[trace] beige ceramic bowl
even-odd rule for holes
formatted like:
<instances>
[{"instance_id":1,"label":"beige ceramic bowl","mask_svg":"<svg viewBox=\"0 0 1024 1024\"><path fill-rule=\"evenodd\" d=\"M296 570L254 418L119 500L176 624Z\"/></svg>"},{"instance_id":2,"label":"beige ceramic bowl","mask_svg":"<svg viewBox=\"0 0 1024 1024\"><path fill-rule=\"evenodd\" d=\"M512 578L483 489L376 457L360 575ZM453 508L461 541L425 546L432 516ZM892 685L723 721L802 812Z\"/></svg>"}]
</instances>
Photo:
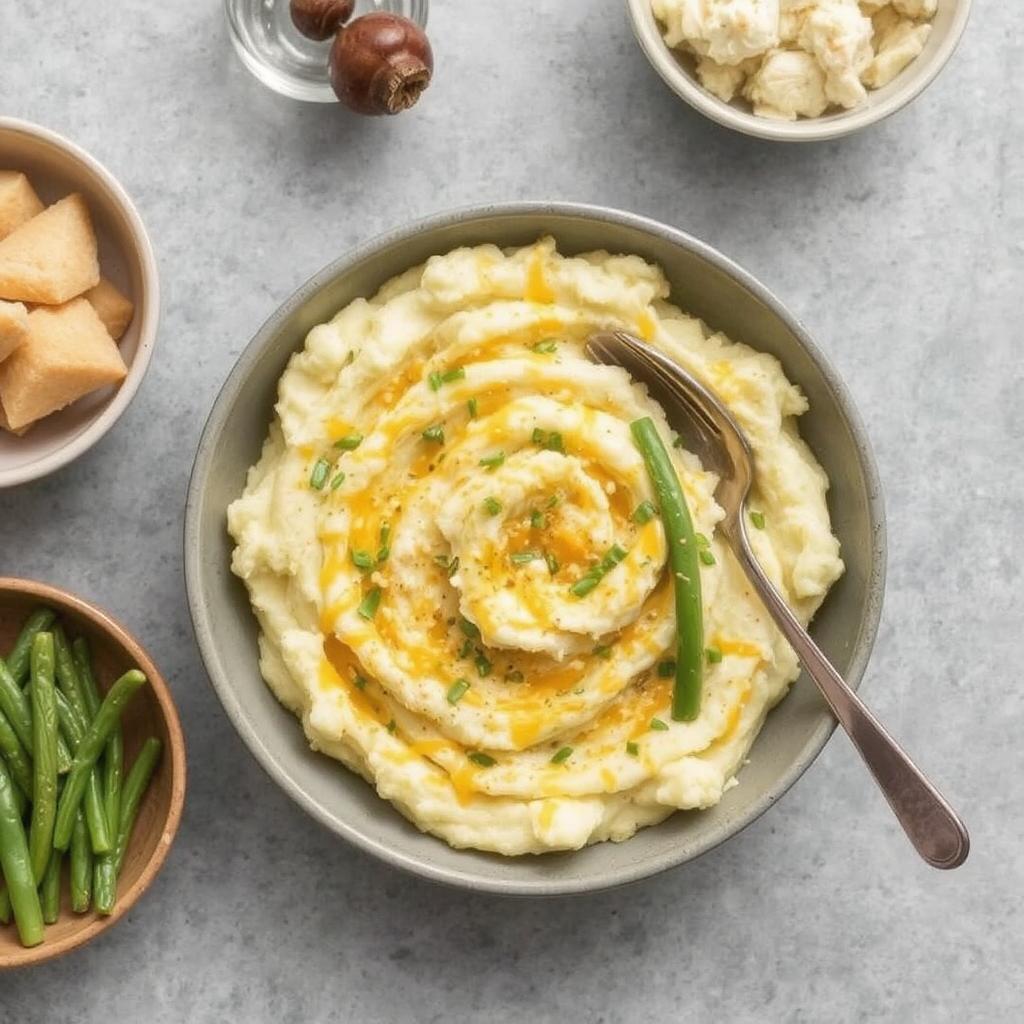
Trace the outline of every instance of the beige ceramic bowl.
<instances>
[{"instance_id":1,"label":"beige ceramic bowl","mask_svg":"<svg viewBox=\"0 0 1024 1024\"><path fill-rule=\"evenodd\" d=\"M67 868L62 883L61 915L55 924L47 926L44 943L28 949L20 945L14 926L0 925L0 970L22 967L53 959L81 946L116 924L143 895L162 867L179 826L184 801L186 778L185 746L177 712L167 684L143 648L120 625L98 608L67 592L50 585L20 579L0 578L0 652L7 653L30 611L44 604L54 610L71 637L83 636L89 641L101 692L126 670L138 667L150 681L126 708L123 718L126 771L147 738L153 735L162 741L162 756L142 801L119 879L117 899L111 916L100 916L94 912L75 914L70 910Z\"/></svg>"},{"instance_id":2,"label":"beige ceramic bowl","mask_svg":"<svg viewBox=\"0 0 1024 1024\"><path fill-rule=\"evenodd\" d=\"M957 47L969 16L971 0L941 0L923 53L885 87L869 92L866 102L858 108L790 122L756 116L742 98L726 103L702 87L695 75L693 58L667 47L662 34L662 27L653 14L650 0L626 0L636 36L649 61L668 86L691 106L718 123L749 135L777 141L821 141L847 135L882 120L901 109L919 95L939 73Z\"/></svg>"},{"instance_id":3,"label":"beige ceramic bowl","mask_svg":"<svg viewBox=\"0 0 1024 1024\"><path fill-rule=\"evenodd\" d=\"M114 424L127 407L142 381L155 343L159 310L159 288L154 254L145 229L132 201L111 174L83 150L54 132L18 119L0 117L0 168L24 171L44 202L50 203L74 191L84 194L99 239L101 272L134 301L134 318L118 345L130 372L118 386L101 389L37 423L21 438L0 429L0 488L13 486L45 475L65 465L96 443Z\"/></svg>"}]
</instances>

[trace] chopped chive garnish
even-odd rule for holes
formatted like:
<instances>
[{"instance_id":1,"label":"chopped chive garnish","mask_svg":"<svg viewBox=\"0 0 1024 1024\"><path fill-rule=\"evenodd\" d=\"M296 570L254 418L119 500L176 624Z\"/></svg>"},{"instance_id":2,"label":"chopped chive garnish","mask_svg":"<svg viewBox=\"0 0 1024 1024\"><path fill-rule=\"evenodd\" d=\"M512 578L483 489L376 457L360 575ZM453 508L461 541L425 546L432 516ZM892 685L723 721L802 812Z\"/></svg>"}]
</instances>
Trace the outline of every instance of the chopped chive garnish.
<instances>
[{"instance_id":1,"label":"chopped chive garnish","mask_svg":"<svg viewBox=\"0 0 1024 1024\"><path fill-rule=\"evenodd\" d=\"M465 659L472 653L474 648L473 641L467 637L464 641L460 649L458 657L461 659Z\"/></svg>"},{"instance_id":2,"label":"chopped chive garnish","mask_svg":"<svg viewBox=\"0 0 1024 1024\"><path fill-rule=\"evenodd\" d=\"M545 504L545 509L552 509L556 507L559 503L560 499L558 494L556 493L549 498Z\"/></svg>"},{"instance_id":3,"label":"chopped chive garnish","mask_svg":"<svg viewBox=\"0 0 1024 1024\"><path fill-rule=\"evenodd\" d=\"M547 436L547 432L538 427L533 429L531 436L532 442L536 444L542 445L545 443Z\"/></svg>"},{"instance_id":4,"label":"chopped chive garnish","mask_svg":"<svg viewBox=\"0 0 1024 1024\"><path fill-rule=\"evenodd\" d=\"M545 515L537 510L532 510L530 516L530 524L533 529L543 529L547 523Z\"/></svg>"},{"instance_id":5,"label":"chopped chive garnish","mask_svg":"<svg viewBox=\"0 0 1024 1024\"><path fill-rule=\"evenodd\" d=\"M348 451L355 450L362 442L364 438L362 434L358 433L352 433L341 438L334 443L334 448Z\"/></svg>"},{"instance_id":6,"label":"chopped chive garnish","mask_svg":"<svg viewBox=\"0 0 1024 1024\"><path fill-rule=\"evenodd\" d=\"M441 372L433 371L428 376L428 383L432 391L438 391L443 383Z\"/></svg>"},{"instance_id":7,"label":"chopped chive garnish","mask_svg":"<svg viewBox=\"0 0 1024 1024\"><path fill-rule=\"evenodd\" d=\"M612 650L611 646L605 645L599 645L594 648L592 653L596 656L605 660L609 660L612 654Z\"/></svg>"},{"instance_id":8,"label":"chopped chive garnish","mask_svg":"<svg viewBox=\"0 0 1024 1024\"><path fill-rule=\"evenodd\" d=\"M676 671L676 664L675 660L665 660L660 662L657 667L657 673L660 678L670 678L674 676Z\"/></svg>"},{"instance_id":9,"label":"chopped chive garnish","mask_svg":"<svg viewBox=\"0 0 1024 1024\"><path fill-rule=\"evenodd\" d=\"M548 436L544 446L546 450L554 451L565 455L563 438L561 432L553 431Z\"/></svg>"},{"instance_id":10,"label":"chopped chive garnish","mask_svg":"<svg viewBox=\"0 0 1024 1024\"><path fill-rule=\"evenodd\" d=\"M346 478L346 474L342 471L339 471L332 480L329 488L332 492L338 489L342 484Z\"/></svg>"},{"instance_id":11,"label":"chopped chive garnish","mask_svg":"<svg viewBox=\"0 0 1024 1024\"><path fill-rule=\"evenodd\" d=\"M555 556L548 552L544 556L550 575L556 575L560 568L560 564Z\"/></svg>"},{"instance_id":12,"label":"chopped chive garnish","mask_svg":"<svg viewBox=\"0 0 1024 1024\"><path fill-rule=\"evenodd\" d=\"M716 564L716 560L714 555L708 548L702 548L699 552L699 557L702 564L710 566Z\"/></svg>"},{"instance_id":13,"label":"chopped chive garnish","mask_svg":"<svg viewBox=\"0 0 1024 1024\"><path fill-rule=\"evenodd\" d=\"M528 550L512 553L509 559L515 564L526 564L535 560L541 556L536 551Z\"/></svg>"},{"instance_id":14,"label":"chopped chive garnish","mask_svg":"<svg viewBox=\"0 0 1024 1024\"><path fill-rule=\"evenodd\" d=\"M354 677L354 684L358 690L364 690L367 684L367 679L361 673L356 673Z\"/></svg>"},{"instance_id":15,"label":"chopped chive garnish","mask_svg":"<svg viewBox=\"0 0 1024 1024\"><path fill-rule=\"evenodd\" d=\"M650 723L650 729L656 731L666 731L670 728L665 722L658 718L653 718Z\"/></svg>"},{"instance_id":16,"label":"chopped chive garnish","mask_svg":"<svg viewBox=\"0 0 1024 1024\"><path fill-rule=\"evenodd\" d=\"M375 586L366 593L357 610L358 614L364 619L371 620L377 612L380 602L382 594L380 587Z\"/></svg>"},{"instance_id":17,"label":"chopped chive garnish","mask_svg":"<svg viewBox=\"0 0 1024 1024\"><path fill-rule=\"evenodd\" d=\"M447 575L450 580L455 575L459 568L459 558L456 557L451 560L447 570Z\"/></svg>"},{"instance_id":18,"label":"chopped chive garnish","mask_svg":"<svg viewBox=\"0 0 1024 1024\"><path fill-rule=\"evenodd\" d=\"M478 652L474 660L475 666L480 677L484 678L490 675L492 670L492 664L482 652Z\"/></svg>"},{"instance_id":19,"label":"chopped chive garnish","mask_svg":"<svg viewBox=\"0 0 1024 1024\"><path fill-rule=\"evenodd\" d=\"M482 457L479 461L479 465L487 467L489 469L494 469L501 466L505 461L505 452L501 451L490 456Z\"/></svg>"},{"instance_id":20,"label":"chopped chive garnish","mask_svg":"<svg viewBox=\"0 0 1024 1024\"><path fill-rule=\"evenodd\" d=\"M470 688L470 684L465 678L459 678L450 687L447 692L446 697L447 702L453 706L457 704L468 691Z\"/></svg>"},{"instance_id":21,"label":"chopped chive garnish","mask_svg":"<svg viewBox=\"0 0 1024 1024\"><path fill-rule=\"evenodd\" d=\"M568 760L571 756L573 752L573 748L569 746L566 746L559 749L551 758L550 763L555 764L561 764Z\"/></svg>"},{"instance_id":22,"label":"chopped chive garnish","mask_svg":"<svg viewBox=\"0 0 1024 1024\"><path fill-rule=\"evenodd\" d=\"M447 571L450 563L449 555L444 554L434 555L434 562L441 568Z\"/></svg>"},{"instance_id":23,"label":"chopped chive garnish","mask_svg":"<svg viewBox=\"0 0 1024 1024\"><path fill-rule=\"evenodd\" d=\"M394 735L397 729L397 724L396 720L392 718L388 723L386 727L389 734Z\"/></svg>"},{"instance_id":24,"label":"chopped chive garnish","mask_svg":"<svg viewBox=\"0 0 1024 1024\"><path fill-rule=\"evenodd\" d=\"M625 748L627 753L631 756L638 756L639 752L639 745L633 741L627 741Z\"/></svg>"},{"instance_id":25,"label":"chopped chive garnish","mask_svg":"<svg viewBox=\"0 0 1024 1024\"><path fill-rule=\"evenodd\" d=\"M480 630L474 623L462 616L459 621L459 627L465 636L471 639L476 639L480 637Z\"/></svg>"},{"instance_id":26,"label":"chopped chive garnish","mask_svg":"<svg viewBox=\"0 0 1024 1024\"><path fill-rule=\"evenodd\" d=\"M435 424L423 430L421 435L424 440L430 441L435 443L444 444L445 438L443 425Z\"/></svg>"},{"instance_id":27,"label":"chopped chive garnish","mask_svg":"<svg viewBox=\"0 0 1024 1024\"><path fill-rule=\"evenodd\" d=\"M596 587L607 574L627 556L627 552L617 544L613 544L599 564L594 566L580 579L570 586L570 593L578 597L585 597Z\"/></svg>"},{"instance_id":28,"label":"chopped chive garnish","mask_svg":"<svg viewBox=\"0 0 1024 1024\"><path fill-rule=\"evenodd\" d=\"M441 379L442 383L451 383L457 380L464 379L466 375L465 369L461 367L457 367L444 372L441 375Z\"/></svg>"},{"instance_id":29,"label":"chopped chive garnish","mask_svg":"<svg viewBox=\"0 0 1024 1024\"><path fill-rule=\"evenodd\" d=\"M650 521L658 513L652 502L645 500L633 511L631 519L638 525L643 525Z\"/></svg>"},{"instance_id":30,"label":"chopped chive garnish","mask_svg":"<svg viewBox=\"0 0 1024 1024\"><path fill-rule=\"evenodd\" d=\"M523 673L518 670L512 670L507 672L504 677L506 681L513 683L522 683L525 678Z\"/></svg>"},{"instance_id":31,"label":"chopped chive garnish","mask_svg":"<svg viewBox=\"0 0 1024 1024\"><path fill-rule=\"evenodd\" d=\"M554 353L557 348L557 340L550 338L539 341L530 346L533 352L540 354L547 354Z\"/></svg>"},{"instance_id":32,"label":"chopped chive garnish","mask_svg":"<svg viewBox=\"0 0 1024 1024\"><path fill-rule=\"evenodd\" d=\"M354 362L356 354L354 350L349 350L349 351L344 361L343 366L349 366Z\"/></svg>"},{"instance_id":33,"label":"chopped chive garnish","mask_svg":"<svg viewBox=\"0 0 1024 1024\"><path fill-rule=\"evenodd\" d=\"M721 663L723 656L722 651L716 647L708 647L706 650L706 656L709 663Z\"/></svg>"},{"instance_id":34,"label":"chopped chive garnish","mask_svg":"<svg viewBox=\"0 0 1024 1024\"><path fill-rule=\"evenodd\" d=\"M478 414L478 403L476 398L470 398L467 402L468 413L470 418L476 418Z\"/></svg>"},{"instance_id":35,"label":"chopped chive garnish","mask_svg":"<svg viewBox=\"0 0 1024 1024\"><path fill-rule=\"evenodd\" d=\"M379 549L377 553L377 561L381 563L387 560L390 554L390 544L391 528L390 524L386 522L382 522L379 535Z\"/></svg>"},{"instance_id":36,"label":"chopped chive garnish","mask_svg":"<svg viewBox=\"0 0 1024 1024\"><path fill-rule=\"evenodd\" d=\"M363 550L351 550L350 555L352 563L361 570L366 571L372 570L375 564L374 559L370 552Z\"/></svg>"},{"instance_id":37,"label":"chopped chive garnish","mask_svg":"<svg viewBox=\"0 0 1024 1024\"><path fill-rule=\"evenodd\" d=\"M694 538L698 548L705 548L709 547L710 543L709 539L703 533L695 533Z\"/></svg>"},{"instance_id":38,"label":"chopped chive garnish","mask_svg":"<svg viewBox=\"0 0 1024 1024\"><path fill-rule=\"evenodd\" d=\"M757 511L750 511L750 519L755 528L762 530L765 528L765 516L763 512Z\"/></svg>"},{"instance_id":39,"label":"chopped chive garnish","mask_svg":"<svg viewBox=\"0 0 1024 1024\"><path fill-rule=\"evenodd\" d=\"M485 512L489 515L494 516L501 512L502 506L500 502L495 498L491 496L487 496L484 500L482 504Z\"/></svg>"},{"instance_id":40,"label":"chopped chive garnish","mask_svg":"<svg viewBox=\"0 0 1024 1024\"><path fill-rule=\"evenodd\" d=\"M482 767L490 767L495 765L496 761L484 752L472 751L467 756L470 761Z\"/></svg>"},{"instance_id":41,"label":"chopped chive garnish","mask_svg":"<svg viewBox=\"0 0 1024 1024\"><path fill-rule=\"evenodd\" d=\"M331 467L329 461L323 458L319 458L314 465L309 482L312 488L318 490L322 489L327 480Z\"/></svg>"}]
</instances>

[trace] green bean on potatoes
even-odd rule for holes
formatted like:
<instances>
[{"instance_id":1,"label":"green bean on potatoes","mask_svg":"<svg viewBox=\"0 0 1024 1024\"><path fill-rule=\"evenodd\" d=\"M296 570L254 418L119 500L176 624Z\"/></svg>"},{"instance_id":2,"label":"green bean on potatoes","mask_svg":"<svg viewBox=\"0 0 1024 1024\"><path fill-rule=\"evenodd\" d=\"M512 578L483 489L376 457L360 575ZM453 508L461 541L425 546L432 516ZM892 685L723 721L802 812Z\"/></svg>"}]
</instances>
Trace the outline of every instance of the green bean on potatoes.
<instances>
[{"instance_id":1,"label":"green bean on potatoes","mask_svg":"<svg viewBox=\"0 0 1024 1024\"><path fill-rule=\"evenodd\" d=\"M54 677L53 637L50 633L40 632L33 639L31 657L31 699L33 722L33 801L29 835L30 858L34 877L37 886L43 879L51 855L57 804L57 784L58 778L57 755L57 716Z\"/></svg>"},{"instance_id":2,"label":"green bean on potatoes","mask_svg":"<svg viewBox=\"0 0 1024 1024\"><path fill-rule=\"evenodd\" d=\"M672 700L672 719L684 721L695 720L700 711L704 656L701 578L697 543L687 503L669 452L650 416L630 423L634 441L642 456L657 497L667 542L669 563L674 588L677 643L675 676Z\"/></svg>"},{"instance_id":3,"label":"green bean on potatoes","mask_svg":"<svg viewBox=\"0 0 1024 1024\"><path fill-rule=\"evenodd\" d=\"M0 863L19 936L23 946L35 946L43 941L44 931L41 906L29 854L28 844L15 797L15 787L2 759L0 759Z\"/></svg>"},{"instance_id":4,"label":"green bean on potatoes","mask_svg":"<svg viewBox=\"0 0 1024 1024\"><path fill-rule=\"evenodd\" d=\"M101 914L108 914L112 911L116 896L117 879L121 869L142 799L162 752L162 742L152 736L143 745L124 782L119 826L114 851L97 859L94 885L96 911Z\"/></svg>"},{"instance_id":5,"label":"green bean on potatoes","mask_svg":"<svg viewBox=\"0 0 1024 1024\"><path fill-rule=\"evenodd\" d=\"M117 680L106 694L95 718L89 725L78 747L58 806L53 841L54 847L64 851L70 843L75 817L87 786L89 776L124 708L136 693L146 682L146 676L136 669L128 671Z\"/></svg>"}]
</instances>

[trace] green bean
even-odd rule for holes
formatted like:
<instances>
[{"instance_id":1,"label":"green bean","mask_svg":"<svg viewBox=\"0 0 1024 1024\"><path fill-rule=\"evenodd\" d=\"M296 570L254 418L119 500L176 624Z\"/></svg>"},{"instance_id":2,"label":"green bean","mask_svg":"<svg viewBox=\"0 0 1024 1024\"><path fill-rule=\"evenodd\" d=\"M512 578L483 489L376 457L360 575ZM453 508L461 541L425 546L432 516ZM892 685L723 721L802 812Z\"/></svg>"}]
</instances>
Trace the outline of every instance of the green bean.
<instances>
[{"instance_id":1,"label":"green bean","mask_svg":"<svg viewBox=\"0 0 1024 1024\"><path fill-rule=\"evenodd\" d=\"M105 815L111 840L116 837L120 806L123 766L123 731L119 722L109 736L104 750L101 786L104 797ZM84 637L78 637L72 644L74 660L90 712L90 720L94 717L101 703L92 665L88 642Z\"/></svg>"},{"instance_id":2,"label":"green bean","mask_svg":"<svg viewBox=\"0 0 1024 1024\"><path fill-rule=\"evenodd\" d=\"M29 674L31 649L34 636L38 633L48 629L57 616L50 608L41 607L33 611L24 624L6 661L7 667L16 684L20 685Z\"/></svg>"},{"instance_id":3,"label":"green bean","mask_svg":"<svg viewBox=\"0 0 1024 1024\"><path fill-rule=\"evenodd\" d=\"M121 808L120 820L115 848L113 852L98 858L95 879L95 900L97 913L108 914L112 911L116 895L117 879L122 867L140 804L162 752L162 743L151 736L144 744L125 780Z\"/></svg>"},{"instance_id":4,"label":"green bean","mask_svg":"<svg viewBox=\"0 0 1024 1024\"><path fill-rule=\"evenodd\" d=\"M88 776L82 802L89 833L93 853L104 853L112 850L115 832L109 825L106 813L104 796L101 785L99 765L94 765ZM72 751L76 752L86 731L86 726L64 695L58 691L56 696L58 719L62 730Z\"/></svg>"},{"instance_id":5,"label":"green bean","mask_svg":"<svg viewBox=\"0 0 1024 1024\"><path fill-rule=\"evenodd\" d=\"M55 672L57 684L83 722L89 722L93 716L88 709L82 683L77 672L69 643L62 627L58 623L53 630L55 657Z\"/></svg>"},{"instance_id":6,"label":"green bean","mask_svg":"<svg viewBox=\"0 0 1024 1024\"><path fill-rule=\"evenodd\" d=\"M668 547L670 570L673 578L676 621L676 663L671 716L676 720L689 721L695 719L700 711L704 655L701 581L698 549L688 506L671 457L652 420L645 417L630 423L634 441L642 456L657 496Z\"/></svg>"},{"instance_id":7,"label":"green bean","mask_svg":"<svg viewBox=\"0 0 1024 1024\"><path fill-rule=\"evenodd\" d=\"M93 719L98 711L101 701L93 669L88 641L83 637L77 637L72 644L72 652L74 664L81 684L89 722Z\"/></svg>"},{"instance_id":8,"label":"green bean","mask_svg":"<svg viewBox=\"0 0 1024 1024\"><path fill-rule=\"evenodd\" d=\"M36 885L42 881L51 854L57 803L57 733L58 727L53 673L54 669L53 638L49 632L40 632L34 637L31 658L31 698L33 721L33 802L29 834L30 858Z\"/></svg>"},{"instance_id":9,"label":"green bean","mask_svg":"<svg viewBox=\"0 0 1024 1024\"><path fill-rule=\"evenodd\" d=\"M53 849L40 888L40 898L44 924L55 924L59 918L60 912L60 888L63 854L59 851Z\"/></svg>"},{"instance_id":10,"label":"green bean","mask_svg":"<svg viewBox=\"0 0 1024 1024\"><path fill-rule=\"evenodd\" d=\"M83 913L89 910L92 898L93 853L90 844L88 830L81 810L76 816L70 848L70 882L72 910L76 913Z\"/></svg>"},{"instance_id":11,"label":"green bean","mask_svg":"<svg viewBox=\"0 0 1024 1024\"><path fill-rule=\"evenodd\" d=\"M32 770L30 760L5 714L0 710L0 754L6 761L12 777L21 793L27 798L31 798L33 790Z\"/></svg>"},{"instance_id":12,"label":"green bean","mask_svg":"<svg viewBox=\"0 0 1024 1024\"><path fill-rule=\"evenodd\" d=\"M70 842L75 816L87 786L89 776L111 732L118 721L123 709L147 679L139 670L130 670L115 682L104 698L96 717L89 725L77 749L58 808L53 843L57 849L66 850Z\"/></svg>"},{"instance_id":13,"label":"green bean","mask_svg":"<svg viewBox=\"0 0 1024 1024\"><path fill-rule=\"evenodd\" d=\"M32 742L32 719L29 699L22 689L4 661L0 658L0 709L7 717L24 749L31 755L33 751Z\"/></svg>"},{"instance_id":14,"label":"green bean","mask_svg":"<svg viewBox=\"0 0 1024 1024\"><path fill-rule=\"evenodd\" d=\"M0 924L6 925L10 923L12 910L9 892L4 884L0 881Z\"/></svg>"},{"instance_id":15,"label":"green bean","mask_svg":"<svg viewBox=\"0 0 1024 1024\"><path fill-rule=\"evenodd\" d=\"M15 797L15 787L4 763L0 759L0 868L6 881L8 894L21 941L26 946L34 946L43 941L43 925L41 907L32 868L28 845Z\"/></svg>"}]
</instances>

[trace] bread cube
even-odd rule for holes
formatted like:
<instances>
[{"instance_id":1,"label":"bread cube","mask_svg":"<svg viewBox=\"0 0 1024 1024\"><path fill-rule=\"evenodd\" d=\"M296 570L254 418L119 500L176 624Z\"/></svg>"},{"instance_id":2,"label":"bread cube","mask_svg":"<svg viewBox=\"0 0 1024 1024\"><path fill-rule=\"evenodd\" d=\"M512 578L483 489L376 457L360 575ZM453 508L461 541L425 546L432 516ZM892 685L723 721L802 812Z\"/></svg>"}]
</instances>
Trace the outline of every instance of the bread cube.
<instances>
[{"instance_id":1,"label":"bread cube","mask_svg":"<svg viewBox=\"0 0 1024 1024\"><path fill-rule=\"evenodd\" d=\"M60 409L97 388L120 381L126 376L127 369L118 349L90 303L82 297L58 307L37 307L28 314L29 329L27 338L9 358L0 364L0 398L10 429L17 431L42 417Z\"/></svg>"},{"instance_id":2,"label":"bread cube","mask_svg":"<svg viewBox=\"0 0 1024 1024\"><path fill-rule=\"evenodd\" d=\"M99 284L85 293L84 296L92 305L111 336L115 341L120 339L131 322L134 310L133 303L125 296L107 279L101 278Z\"/></svg>"},{"instance_id":3,"label":"bread cube","mask_svg":"<svg viewBox=\"0 0 1024 1024\"><path fill-rule=\"evenodd\" d=\"M12 429L8 421L5 413L0 403L0 431L6 431L14 434L18 436L23 436L30 429L31 425L20 428L16 430Z\"/></svg>"},{"instance_id":4,"label":"bread cube","mask_svg":"<svg viewBox=\"0 0 1024 1024\"><path fill-rule=\"evenodd\" d=\"M4 238L21 225L43 211L44 207L24 173L10 170L0 170L0 239Z\"/></svg>"},{"instance_id":5,"label":"bread cube","mask_svg":"<svg viewBox=\"0 0 1024 1024\"><path fill-rule=\"evenodd\" d=\"M0 363L4 360L20 345L27 335L28 330L27 309L22 303L11 303L0 300Z\"/></svg>"},{"instance_id":6,"label":"bread cube","mask_svg":"<svg viewBox=\"0 0 1024 1024\"><path fill-rule=\"evenodd\" d=\"M64 303L97 285L100 279L96 238L85 202L80 194L75 193L64 198L21 225L0 242L0 298L55 305Z\"/></svg>"}]
</instances>

